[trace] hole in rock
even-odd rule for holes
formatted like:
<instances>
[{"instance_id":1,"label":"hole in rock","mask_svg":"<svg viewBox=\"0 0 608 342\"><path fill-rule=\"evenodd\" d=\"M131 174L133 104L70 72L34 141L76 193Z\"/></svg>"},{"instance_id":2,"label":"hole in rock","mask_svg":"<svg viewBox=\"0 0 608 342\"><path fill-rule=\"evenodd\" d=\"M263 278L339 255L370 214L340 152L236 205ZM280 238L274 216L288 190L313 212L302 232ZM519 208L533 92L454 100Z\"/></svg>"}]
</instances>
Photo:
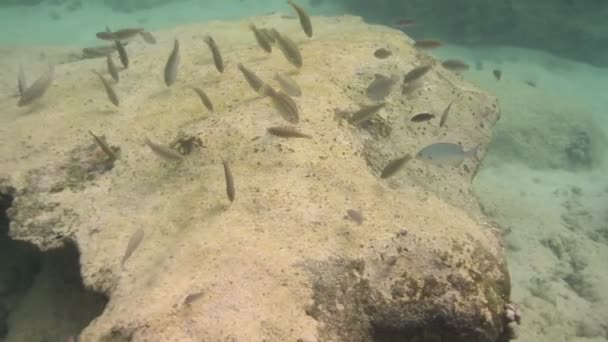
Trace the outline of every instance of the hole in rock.
<instances>
[{"instance_id":1,"label":"hole in rock","mask_svg":"<svg viewBox=\"0 0 608 342\"><path fill-rule=\"evenodd\" d=\"M83 285L79 265L79 251L74 243L68 242L63 247L41 252L36 245L27 242L10 239L9 233L10 218L7 212L13 202L13 192L0 191L0 342L29 341L33 342L54 341L67 341L68 336L76 335L104 310L107 300L105 296L96 292L87 290Z\"/></svg>"}]
</instances>

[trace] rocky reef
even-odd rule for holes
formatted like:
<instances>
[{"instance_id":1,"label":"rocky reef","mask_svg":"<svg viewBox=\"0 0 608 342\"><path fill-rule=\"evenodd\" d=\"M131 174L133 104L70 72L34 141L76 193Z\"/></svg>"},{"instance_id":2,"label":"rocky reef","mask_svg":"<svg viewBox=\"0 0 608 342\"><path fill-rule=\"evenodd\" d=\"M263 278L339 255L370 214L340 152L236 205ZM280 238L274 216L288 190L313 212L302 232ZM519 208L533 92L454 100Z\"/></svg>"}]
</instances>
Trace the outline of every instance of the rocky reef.
<instances>
[{"instance_id":1,"label":"rocky reef","mask_svg":"<svg viewBox=\"0 0 608 342\"><path fill-rule=\"evenodd\" d=\"M11 96L0 100L7 112L0 117L0 175L3 187L13 189L9 210L10 236L45 251L72 246L78 250L83 286L108 298L104 310L81 333L81 341L391 341L396 339L418 341L507 341L512 335L506 307L510 300L510 279L495 228L486 222L469 190L500 114L496 98L463 81L426 52L415 49L406 34L383 26L370 26L357 17L313 17L315 37L307 39L296 20L277 15L236 22L217 22L154 33L158 43L150 46L135 38L127 45L131 62L114 87L121 100L120 107L112 107L92 70L105 71L105 59L90 59L57 65L55 82L38 104L19 109ZM298 129L311 135L312 139L283 139L267 134L267 127L285 124L268 100L251 90L236 66L241 62L271 84L276 72L289 73L301 85L303 96L294 99L301 114ZM387 106L368 122L353 126L340 115L368 103L364 91L376 73L401 76L423 63L433 66L415 88L404 93L399 85L387 96ZM479 154L458 166L439 168L414 157L392 178L380 179L380 172L392 160L437 141L455 142L468 149L479 145ZM274 27L294 40L300 48L305 64L296 71L277 50L268 55L258 48L246 25L251 21L262 27ZM181 60L176 84L168 89L163 82L162 71L174 39L179 37ZM160 159L143 143L145 136L181 150L185 160L175 164ZM420 112L440 113L458 96L446 125L440 128L437 121L413 123L408 118ZM224 57L226 70L219 74L201 36L211 32ZM110 164L86 131L93 130L120 154L117 160ZM229 160L236 187L236 200L231 204L226 197L222 160ZM204 109L190 86L203 87L215 105L214 113ZM139 230L144 232L140 245L122 265L129 240ZM390 50L393 55L383 60L373 56L378 47ZM3 88L3 94L14 94L13 88ZM351 219L353 210L360 216L358 222Z\"/></svg>"}]
</instances>

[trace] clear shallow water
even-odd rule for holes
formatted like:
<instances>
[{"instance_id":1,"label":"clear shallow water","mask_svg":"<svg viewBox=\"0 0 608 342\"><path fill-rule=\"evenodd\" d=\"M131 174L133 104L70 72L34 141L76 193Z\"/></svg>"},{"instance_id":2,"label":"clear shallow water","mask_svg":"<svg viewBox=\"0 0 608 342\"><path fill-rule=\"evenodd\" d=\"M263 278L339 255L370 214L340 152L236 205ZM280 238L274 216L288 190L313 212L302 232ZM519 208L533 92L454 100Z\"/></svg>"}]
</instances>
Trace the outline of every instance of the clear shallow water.
<instances>
[{"instance_id":1,"label":"clear shallow water","mask_svg":"<svg viewBox=\"0 0 608 342\"><path fill-rule=\"evenodd\" d=\"M565 340L570 341L608 341L608 282L605 265L608 243L586 231L607 229L608 195L605 190L608 185L606 145L595 146L597 162L592 169L571 170L567 165L539 166L538 160L551 153L562 153L566 146L535 146L531 136L529 141L519 140L509 142L533 151L518 159L504 158L504 149L511 147L501 140L495 142L475 183L475 189L491 218L504 227L507 243L507 255L512 264L514 299L523 307L526 321L521 341ZM439 58L462 58L473 66L480 61L484 69L465 72L464 77L484 89L497 95L503 107L503 118L496 128L497 137L516 133L556 135L570 134L568 128L582 122L606 134L608 97L604 96L608 85L608 70L557 57L541 51L501 46L466 46L449 45L432 52ZM65 11L54 5L4 7L0 9L0 47L27 46L87 46L99 43L93 35L107 26L115 28L143 26L152 31L193 22L234 19L277 11L292 13L284 1L218 1L177 1L151 9L127 13L114 11L98 2L87 2L74 11ZM351 8L337 1L325 1L310 11L314 14L330 15L350 13ZM579 224L584 226L572 230L568 217L573 215L573 208L591 213L592 218ZM552 246L560 241L568 241L569 256L559 257ZM579 275L579 281L592 289L594 296L586 296L568 275ZM585 268L572 270L571 259L584 260ZM503 78L498 83L491 74L492 69L503 70ZM591 135L592 142L603 141L604 137ZM384 17L374 14L373 21L378 24ZM421 35L434 30L423 28L416 32ZM550 123L557 120L564 125L565 129ZM384 18L389 25L393 18Z\"/></svg>"}]
</instances>

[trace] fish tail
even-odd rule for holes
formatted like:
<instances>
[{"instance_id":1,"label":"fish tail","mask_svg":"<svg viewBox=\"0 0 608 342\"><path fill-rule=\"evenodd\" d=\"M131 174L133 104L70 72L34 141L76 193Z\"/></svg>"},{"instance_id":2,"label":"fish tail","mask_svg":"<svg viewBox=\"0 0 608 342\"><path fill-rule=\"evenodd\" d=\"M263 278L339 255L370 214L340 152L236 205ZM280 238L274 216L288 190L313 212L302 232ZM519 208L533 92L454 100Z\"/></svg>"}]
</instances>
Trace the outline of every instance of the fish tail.
<instances>
[{"instance_id":1,"label":"fish tail","mask_svg":"<svg viewBox=\"0 0 608 342\"><path fill-rule=\"evenodd\" d=\"M477 159L477 154L480 147L480 145L478 145L466 152L465 153L465 157L468 158L472 157L476 159Z\"/></svg>"}]
</instances>

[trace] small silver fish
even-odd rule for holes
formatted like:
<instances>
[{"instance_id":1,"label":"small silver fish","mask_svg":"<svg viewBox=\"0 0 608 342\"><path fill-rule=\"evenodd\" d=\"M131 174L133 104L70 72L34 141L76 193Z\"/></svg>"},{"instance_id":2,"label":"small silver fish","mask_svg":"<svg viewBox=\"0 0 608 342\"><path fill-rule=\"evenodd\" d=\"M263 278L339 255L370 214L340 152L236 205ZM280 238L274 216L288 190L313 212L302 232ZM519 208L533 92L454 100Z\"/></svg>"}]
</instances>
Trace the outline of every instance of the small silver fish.
<instances>
[{"instance_id":1,"label":"small silver fish","mask_svg":"<svg viewBox=\"0 0 608 342\"><path fill-rule=\"evenodd\" d=\"M265 52L270 53L272 52L272 47L270 41L266 38L268 37L253 24L250 24L249 27L251 29L258 44Z\"/></svg>"},{"instance_id":2,"label":"small silver fish","mask_svg":"<svg viewBox=\"0 0 608 342\"><path fill-rule=\"evenodd\" d=\"M107 61L106 62L108 71L111 76L114 80L116 82L120 81L119 80L119 74L117 69L112 59L109 53L106 57Z\"/></svg>"},{"instance_id":3,"label":"small silver fish","mask_svg":"<svg viewBox=\"0 0 608 342\"><path fill-rule=\"evenodd\" d=\"M243 64L239 63L237 67L242 73L250 87L259 94L262 95L261 90L261 89L264 84L264 82L252 71L244 66Z\"/></svg>"},{"instance_id":4,"label":"small silver fish","mask_svg":"<svg viewBox=\"0 0 608 342\"><path fill-rule=\"evenodd\" d=\"M383 169L380 176L383 179L389 178L402 168L405 163L411 159L413 158L410 154L406 154L404 157L398 158L393 160L386 165Z\"/></svg>"},{"instance_id":5,"label":"small silver fish","mask_svg":"<svg viewBox=\"0 0 608 342\"><path fill-rule=\"evenodd\" d=\"M95 46L91 47L87 47L82 49L82 58L84 59L104 57L107 55L116 51L116 47L115 44L113 45ZM127 45L126 41L123 45L123 47Z\"/></svg>"},{"instance_id":6,"label":"small silver fish","mask_svg":"<svg viewBox=\"0 0 608 342\"><path fill-rule=\"evenodd\" d=\"M266 39L269 43L273 44L277 41L274 39L274 35L271 30L272 29L264 28L260 28L259 31L264 35Z\"/></svg>"},{"instance_id":7,"label":"small silver fish","mask_svg":"<svg viewBox=\"0 0 608 342\"><path fill-rule=\"evenodd\" d=\"M301 68L303 64L303 61L301 53L295 42L294 42L288 37L280 33L274 29L270 32L272 32L277 43L280 49L287 60L292 64L298 68Z\"/></svg>"},{"instance_id":8,"label":"small silver fish","mask_svg":"<svg viewBox=\"0 0 608 342\"><path fill-rule=\"evenodd\" d=\"M443 165L452 166L459 166L465 158L476 157L479 146L474 147L470 150L465 152L460 145L452 143L434 143L423 148L416 153L416 158L432 164L443 166Z\"/></svg>"},{"instance_id":9,"label":"small silver fish","mask_svg":"<svg viewBox=\"0 0 608 342\"><path fill-rule=\"evenodd\" d=\"M168 87L172 85L175 81L177 77L179 63L180 59L179 54L179 42L176 38L174 41L174 46L172 51L168 59L164 69L164 79L165 83Z\"/></svg>"},{"instance_id":10,"label":"small silver fish","mask_svg":"<svg viewBox=\"0 0 608 342\"><path fill-rule=\"evenodd\" d=\"M440 119L439 127L443 127L447 121L447 120L449 113L450 110L456 99L449 103L449 104L444 110Z\"/></svg>"},{"instance_id":11,"label":"small silver fish","mask_svg":"<svg viewBox=\"0 0 608 342\"><path fill-rule=\"evenodd\" d=\"M20 63L19 67L18 76L18 90L19 96L22 96L25 91L27 87L27 83L25 74L23 68L23 67Z\"/></svg>"},{"instance_id":12,"label":"small silver fish","mask_svg":"<svg viewBox=\"0 0 608 342\"><path fill-rule=\"evenodd\" d=\"M267 128L267 132L271 134L279 137L290 138L302 138L311 139L312 137L311 135L303 133L290 126L274 126L276 127L271 127Z\"/></svg>"},{"instance_id":13,"label":"small silver fish","mask_svg":"<svg viewBox=\"0 0 608 342\"><path fill-rule=\"evenodd\" d=\"M280 91L275 90L265 83L260 90L261 93L270 98L274 106L283 118L290 123L295 124L299 123L299 111L297 105L293 99L288 95Z\"/></svg>"},{"instance_id":14,"label":"small silver fish","mask_svg":"<svg viewBox=\"0 0 608 342\"><path fill-rule=\"evenodd\" d=\"M119 100L116 93L113 88L111 84L98 72L94 72L98 77L102 83L103 86L105 90L107 96L111 103L118 107L119 105Z\"/></svg>"},{"instance_id":15,"label":"small silver fish","mask_svg":"<svg viewBox=\"0 0 608 342\"><path fill-rule=\"evenodd\" d=\"M224 170L226 185L226 190L228 199L232 202L235 200L235 187L234 180L230 167L229 163L223 158L222 159L221 157Z\"/></svg>"},{"instance_id":16,"label":"small silver fish","mask_svg":"<svg viewBox=\"0 0 608 342\"><path fill-rule=\"evenodd\" d=\"M48 89L52 83L54 76L54 66L50 66L46 73L42 75L31 85L25 89L22 93L17 105L20 107L31 104L42 97Z\"/></svg>"},{"instance_id":17,"label":"small silver fish","mask_svg":"<svg viewBox=\"0 0 608 342\"><path fill-rule=\"evenodd\" d=\"M359 225L361 225L362 224L364 220L363 216L360 211L352 209L348 209L347 212L347 216L352 220Z\"/></svg>"},{"instance_id":18,"label":"small silver fish","mask_svg":"<svg viewBox=\"0 0 608 342\"><path fill-rule=\"evenodd\" d=\"M117 53L118 51L119 57L119 58L124 68L128 68L129 62L128 54L127 53L125 47L122 43L121 41L117 40L115 42Z\"/></svg>"},{"instance_id":19,"label":"small silver fish","mask_svg":"<svg viewBox=\"0 0 608 342\"><path fill-rule=\"evenodd\" d=\"M114 160L116 159L116 155L114 152L104 140L96 135L91 131L89 129L89 133L93 138L96 143L101 149L110 159L110 160Z\"/></svg>"},{"instance_id":20,"label":"small silver fish","mask_svg":"<svg viewBox=\"0 0 608 342\"><path fill-rule=\"evenodd\" d=\"M206 43L207 44L212 53L213 59L217 70L221 73L223 73L224 69L224 64L223 59L218 46L217 45L215 41L211 36L208 35L204 37L205 44Z\"/></svg>"},{"instance_id":21,"label":"small silver fish","mask_svg":"<svg viewBox=\"0 0 608 342\"><path fill-rule=\"evenodd\" d=\"M288 0L288 2L294 9L297 13L300 21L301 26L306 35L310 38L312 37L313 33L311 21L310 17L304 9L296 4L292 1Z\"/></svg>"},{"instance_id":22,"label":"small silver fish","mask_svg":"<svg viewBox=\"0 0 608 342\"><path fill-rule=\"evenodd\" d=\"M141 243L144 237L144 233L143 229L139 228L133 234L129 239L125 253L121 261L121 266L124 266L125 263Z\"/></svg>"},{"instance_id":23,"label":"small silver fish","mask_svg":"<svg viewBox=\"0 0 608 342\"><path fill-rule=\"evenodd\" d=\"M376 50L375 49L374 56L379 59L384 59L389 57L392 56L392 52L389 50L385 48L380 48Z\"/></svg>"},{"instance_id":24,"label":"small silver fish","mask_svg":"<svg viewBox=\"0 0 608 342\"><path fill-rule=\"evenodd\" d=\"M400 76L394 75L389 77L379 74L375 74L374 79L369 85L366 90L366 95L373 101L381 101L385 99L389 95L391 91L393 86L398 82Z\"/></svg>"},{"instance_id":25,"label":"small silver fish","mask_svg":"<svg viewBox=\"0 0 608 342\"><path fill-rule=\"evenodd\" d=\"M302 93L301 89L294 79L286 75L278 73L276 73L274 78L279 84L282 90L286 93L291 96L298 97L302 95Z\"/></svg>"},{"instance_id":26,"label":"small silver fish","mask_svg":"<svg viewBox=\"0 0 608 342\"><path fill-rule=\"evenodd\" d=\"M196 87L192 87L192 89L199 97L204 105L209 111L213 111L214 109L213 105L210 99L206 93L201 89Z\"/></svg>"},{"instance_id":27,"label":"small silver fish","mask_svg":"<svg viewBox=\"0 0 608 342\"><path fill-rule=\"evenodd\" d=\"M357 111L353 113L348 120L349 123L355 125L359 124L371 119L378 111L385 107L386 103L380 103L375 105L367 106L363 106Z\"/></svg>"},{"instance_id":28,"label":"small silver fish","mask_svg":"<svg viewBox=\"0 0 608 342\"><path fill-rule=\"evenodd\" d=\"M470 69L470 66L466 63L460 60L456 59L448 59L441 63L443 67L449 70L457 72L465 71Z\"/></svg>"},{"instance_id":29,"label":"small silver fish","mask_svg":"<svg viewBox=\"0 0 608 342\"><path fill-rule=\"evenodd\" d=\"M181 161L185 158L180 153L168 147L159 144L154 142L147 138L145 138L145 142L152 151L159 156L167 160L172 161Z\"/></svg>"},{"instance_id":30,"label":"small silver fish","mask_svg":"<svg viewBox=\"0 0 608 342\"><path fill-rule=\"evenodd\" d=\"M417 80L423 76L429 71L432 69L431 65L421 65L423 66L416 67L410 71L404 76L403 83L411 83Z\"/></svg>"},{"instance_id":31,"label":"small silver fish","mask_svg":"<svg viewBox=\"0 0 608 342\"><path fill-rule=\"evenodd\" d=\"M428 121L436 117L435 116L434 114L425 112L426 113L420 113L413 116L410 120L412 122L423 122Z\"/></svg>"},{"instance_id":32,"label":"small silver fish","mask_svg":"<svg viewBox=\"0 0 608 342\"><path fill-rule=\"evenodd\" d=\"M189 305L201 298L203 297L204 293L201 291L193 293L185 297L184 301L184 305Z\"/></svg>"},{"instance_id":33,"label":"small silver fish","mask_svg":"<svg viewBox=\"0 0 608 342\"><path fill-rule=\"evenodd\" d=\"M140 34L140 35L146 43L151 44L156 44L157 42L157 41L153 35L150 32L146 31L142 31L138 33Z\"/></svg>"},{"instance_id":34,"label":"small silver fish","mask_svg":"<svg viewBox=\"0 0 608 342\"><path fill-rule=\"evenodd\" d=\"M122 29L112 32L107 26L105 32L99 32L96 34L97 38L104 40L109 40L113 41L120 40L120 41L129 39L138 34L145 29L141 28L130 28Z\"/></svg>"}]
</instances>

